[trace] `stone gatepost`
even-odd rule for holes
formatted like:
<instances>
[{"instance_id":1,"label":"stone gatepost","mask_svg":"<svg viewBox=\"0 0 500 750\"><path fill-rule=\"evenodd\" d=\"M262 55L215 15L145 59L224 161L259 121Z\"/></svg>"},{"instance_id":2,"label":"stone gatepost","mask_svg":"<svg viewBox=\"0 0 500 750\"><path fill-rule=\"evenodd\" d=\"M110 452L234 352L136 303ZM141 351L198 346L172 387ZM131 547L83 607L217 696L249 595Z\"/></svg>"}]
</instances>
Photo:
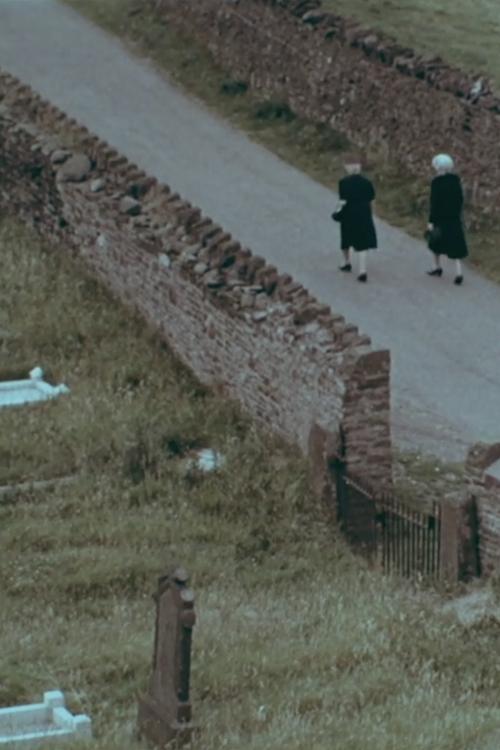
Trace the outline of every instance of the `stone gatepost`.
<instances>
[{"instance_id":1,"label":"stone gatepost","mask_svg":"<svg viewBox=\"0 0 500 750\"><path fill-rule=\"evenodd\" d=\"M446 499L441 504L440 555L440 567L443 578L451 583L459 581L468 581L479 576L481 572L479 553L479 525L477 504L475 499L464 492L460 498Z\"/></svg>"},{"instance_id":2,"label":"stone gatepost","mask_svg":"<svg viewBox=\"0 0 500 750\"><path fill-rule=\"evenodd\" d=\"M477 443L469 450L465 465L468 496L473 499L477 506L478 512L478 522L479 550L481 571L482 575L489 575L494 571L500 571L500 443Z\"/></svg>"},{"instance_id":3,"label":"stone gatepost","mask_svg":"<svg viewBox=\"0 0 500 750\"><path fill-rule=\"evenodd\" d=\"M153 663L153 670L148 692L139 699L138 722L139 736L162 748L174 739L181 743L190 739L193 728L191 721L191 705L189 699L189 692L192 630L195 624L194 595L187 586L188 575L183 568L176 568L172 573L158 579L158 588L154 597L156 604L156 618Z\"/></svg>"},{"instance_id":4,"label":"stone gatepost","mask_svg":"<svg viewBox=\"0 0 500 750\"><path fill-rule=\"evenodd\" d=\"M308 451L310 474L310 479L314 493L336 516L337 502L334 476L331 468L337 456L341 453L341 439L318 425L317 423L313 423L308 437Z\"/></svg>"}]
</instances>

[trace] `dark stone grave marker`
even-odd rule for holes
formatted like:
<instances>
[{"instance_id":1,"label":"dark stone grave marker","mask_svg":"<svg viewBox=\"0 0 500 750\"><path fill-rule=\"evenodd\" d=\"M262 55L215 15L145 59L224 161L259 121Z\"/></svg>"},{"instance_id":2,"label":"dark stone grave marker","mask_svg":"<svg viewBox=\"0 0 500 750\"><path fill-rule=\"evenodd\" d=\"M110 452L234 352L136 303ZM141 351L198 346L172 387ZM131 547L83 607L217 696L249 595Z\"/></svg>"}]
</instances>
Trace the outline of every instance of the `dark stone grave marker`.
<instances>
[{"instance_id":1,"label":"dark stone grave marker","mask_svg":"<svg viewBox=\"0 0 500 750\"><path fill-rule=\"evenodd\" d=\"M192 629L195 623L194 596L187 586L188 575L183 568L177 568L170 574L159 578L157 591L154 597L156 604L156 616L153 670L148 692L139 698L138 725L139 736L162 748L174 740L181 743L189 740L193 729L189 691Z\"/></svg>"}]
</instances>

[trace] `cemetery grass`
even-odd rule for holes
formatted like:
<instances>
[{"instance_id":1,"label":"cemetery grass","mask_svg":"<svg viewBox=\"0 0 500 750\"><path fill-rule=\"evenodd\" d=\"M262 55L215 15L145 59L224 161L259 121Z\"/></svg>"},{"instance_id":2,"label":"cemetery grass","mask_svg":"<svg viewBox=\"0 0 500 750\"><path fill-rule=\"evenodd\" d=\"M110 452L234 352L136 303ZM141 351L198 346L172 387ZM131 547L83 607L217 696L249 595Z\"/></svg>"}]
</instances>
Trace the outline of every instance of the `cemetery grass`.
<instances>
[{"instance_id":1,"label":"cemetery grass","mask_svg":"<svg viewBox=\"0 0 500 750\"><path fill-rule=\"evenodd\" d=\"M351 144L343 135L326 126L297 117L282 101L261 101L257 93L249 90L245 81L234 80L229 72L216 65L206 50L196 41L173 30L143 3L136 0L62 0L126 42L133 52L146 55L177 84L282 158L326 186L335 189L343 171L343 155L351 150ZM477 13L477 5L470 7L471 19L467 17L468 3L464 0L458 2L460 24L455 18L455 7L446 11L445 0L439 0L434 14L429 0L420 0L417 4L404 0L396 5L393 1L363 0L331 2L333 10L359 16L361 20L378 19L379 25L413 40L416 48L424 50L439 40L434 49L452 62L477 67L474 49L500 81L500 53L496 38L496 26L488 23L496 12L493 0L478 0L485 10L484 18ZM410 175L401 165L389 159L387 153L372 151L368 156L367 174L374 180L377 191L377 215L421 240L427 223L429 191L429 183ZM474 213L470 208L465 212L471 256L469 262L488 278L500 283L500 215L489 218ZM418 14L410 6L426 7L429 29L423 22L413 23ZM438 20L452 14L449 25ZM389 22L390 18L399 19L394 28ZM332 228L332 246L337 242ZM387 9L387 13L377 13L380 8ZM408 16L412 22L405 25ZM486 43L481 35L484 30Z\"/></svg>"},{"instance_id":2,"label":"cemetery grass","mask_svg":"<svg viewBox=\"0 0 500 750\"><path fill-rule=\"evenodd\" d=\"M71 388L70 394L36 408L3 409L0 413L0 456L4 481L75 472L77 483L0 498L0 612L0 706L39 701L44 690L64 689L71 711L91 714L95 733L94 750L136 750L143 746L134 738L137 695L147 687L153 647L154 609L151 597L157 577L177 563L188 567L197 604L192 670L192 699L198 730L191 747L198 749L281 750L365 750L472 750L500 724L500 675L497 658L500 628L497 621L486 619L469 629L437 611L437 596L423 583L414 586L372 571L346 548L329 513L311 495L306 462L295 449L258 430L235 405L201 386L136 316L114 301L63 248L49 249L17 222L0 222L2 328L14 335L3 339L0 364L5 371L40 364ZM205 475L187 470L182 457L194 446L218 449L227 459L222 471Z\"/></svg>"}]
</instances>

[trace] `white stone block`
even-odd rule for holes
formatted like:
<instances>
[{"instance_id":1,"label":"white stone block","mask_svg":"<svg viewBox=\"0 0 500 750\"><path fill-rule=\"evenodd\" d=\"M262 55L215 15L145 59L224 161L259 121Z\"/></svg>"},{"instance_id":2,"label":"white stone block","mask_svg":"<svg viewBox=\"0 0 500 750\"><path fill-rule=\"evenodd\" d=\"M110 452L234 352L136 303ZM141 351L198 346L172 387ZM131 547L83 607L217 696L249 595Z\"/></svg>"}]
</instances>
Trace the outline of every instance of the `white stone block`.
<instances>
[{"instance_id":1,"label":"white stone block","mask_svg":"<svg viewBox=\"0 0 500 750\"><path fill-rule=\"evenodd\" d=\"M0 746L7 745L14 747L18 744L24 748L30 748L45 744L67 740L82 739L88 739L92 738L91 720L87 715L80 715L74 716L65 708L64 694L59 691L51 691L44 693L44 703L4 708L0 709Z\"/></svg>"},{"instance_id":2,"label":"white stone block","mask_svg":"<svg viewBox=\"0 0 500 750\"><path fill-rule=\"evenodd\" d=\"M64 383L54 387L43 380L43 370L39 367L35 367L30 371L28 379L15 381L6 381L0 382L0 407L17 406L47 400L69 392L69 388Z\"/></svg>"},{"instance_id":3,"label":"white stone block","mask_svg":"<svg viewBox=\"0 0 500 750\"><path fill-rule=\"evenodd\" d=\"M108 241L105 235L103 234L99 234L96 241L97 246L102 249L107 249L108 245Z\"/></svg>"},{"instance_id":4,"label":"white stone block","mask_svg":"<svg viewBox=\"0 0 500 750\"><path fill-rule=\"evenodd\" d=\"M167 254L163 253L158 256L158 260L160 267L167 269L171 268L171 260L170 258Z\"/></svg>"},{"instance_id":5,"label":"white stone block","mask_svg":"<svg viewBox=\"0 0 500 750\"><path fill-rule=\"evenodd\" d=\"M60 691L49 691L44 693L43 699L43 703L54 708L59 707L64 707L65 703L64 694Z\"/></svg>"}]
</instances>

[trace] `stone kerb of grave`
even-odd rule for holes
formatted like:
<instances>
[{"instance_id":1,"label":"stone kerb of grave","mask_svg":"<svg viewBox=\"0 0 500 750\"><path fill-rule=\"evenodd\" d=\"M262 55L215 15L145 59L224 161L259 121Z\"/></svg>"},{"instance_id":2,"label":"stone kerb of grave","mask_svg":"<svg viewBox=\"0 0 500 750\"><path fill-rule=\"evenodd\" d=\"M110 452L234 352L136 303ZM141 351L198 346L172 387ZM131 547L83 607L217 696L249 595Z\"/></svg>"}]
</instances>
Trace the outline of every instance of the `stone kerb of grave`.
<instances>
[{"instance_id":1,"label":"stone kerb of grave","mask_svg":"<svg viewBox=\"0 0 500 750\"><path fill-rule=\"evenodd\" d=\"M16 406L35 403L56 398L61 395L69 393L69 389L66 385L62 384L54 386L44 380L44 373L41 367L35 367L29 373L29 378L10 380L3 380L0 373L0 408L12 406Z\"/></svg>"},{"instance_id":2,"label":"stone kerb of grave","mask_svg":"<svg viewBox=\"0 0 500 750\"><path fill-rule=\"evenodd\" d=\"M139 698L138 719L138 732L139 736L161 747L175 739L181 742L188 741L192 733L194 726L191 720L191 706L189 694L192 630L195 624L194 595L187 586L188 575L184 569L179 567L169 574L158 579L158 588L154 597L156 604L156 622L152 673L148 692Z\"/></svg>"},{"instance_id":3,"label":"stone kerb of grave","mask_svg":"<svg viewBox=\"0 0 500 750\"><path fill-rule=\"evenodd\" d=\"M50 747L55 744L88 740L92 740L92 723L90 717L84 714L74 715L66 708L64 694L58 690L44 692L43 702L39 703L0 708L0 745L12 748L20 747L27 748L32 748L36 746Z\"/></svg>"}]
</instances>

